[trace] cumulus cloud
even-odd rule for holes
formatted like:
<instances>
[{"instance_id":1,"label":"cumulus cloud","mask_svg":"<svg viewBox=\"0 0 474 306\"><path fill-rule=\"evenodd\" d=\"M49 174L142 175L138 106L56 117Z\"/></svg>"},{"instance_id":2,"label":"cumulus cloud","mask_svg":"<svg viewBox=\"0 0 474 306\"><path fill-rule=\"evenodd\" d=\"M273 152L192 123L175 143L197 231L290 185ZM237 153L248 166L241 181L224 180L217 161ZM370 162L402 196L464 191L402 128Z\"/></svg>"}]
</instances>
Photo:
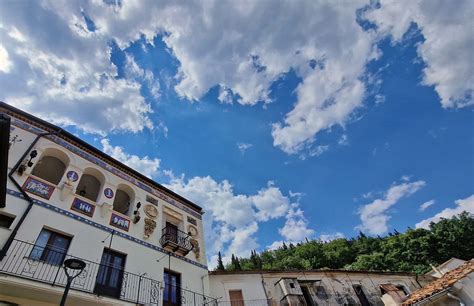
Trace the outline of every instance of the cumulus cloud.
<instances>
[{"instance_id":1,"label":"cumulus cloud","mask_svg":"<svg viewBox=\"0 0 474 306\"><path fill-rule=\"evenodd\" d=\"M265 187L260 189L256 194L239 194L234 192L232 184L226 180L218 182L209 176L203 177L194 177L187 180L184 176L176 177L168 172L171 178L170 183L165 186L203 206L205 211L204 222L209 262L209 266L215 266L217 252L221 251L225 260L229 260L232 253L238 256L248 256L251 250L259 248L259 244L255 236L259 228L259 223L274 219L286 218L286 222L280 232L285 239L294 239L299 240L311 234L312 230L307 229L307 222L297 203L292 203L291 195L287 196L282 193L280 189L271 182Z\"/></svg>"},{"instance_id":2,"label":"cumulus cloud","mask_svg":"<svg viewBox=\"0 0 474 306\"><path fill-rule=\"evenodd\" d=\"M0 73L0 99L4 101L56 124L76 126L84 131L103 135L111 131L125 131L138 132L154 126L148 116L151 111L150 105L146 103L140 92L140 84L133 80L117 79L117 70L110 60L111 51L109 42L114 39L106 33L100 33L89 30L79 5L75 2L39 1L30 3L20 1L1 4L0 15L3 25L0 29L3 45L11 65L1 68L4 73Z\"/></svg>"},{"instance_id":3,"label":"cumulus cloud","mask_svg":"<svg viewBox=\"0 0 474 306\"><path fill-rule=\"evenodd\" d=\"M310 238L314 235L314 230L308 227L308 222L304 216L304 213L295 203L286 216L286 221L283 227L278 231L283 237L287 241L292 241L297 242L301 241L306 238Z\"/></svg>"},{"instance_id":4,"label":"cumulus cloud","mask_svg":"<svg viewBox=\"0 0 474 306\"><path fill-rule=\"evenodd\" d=\"M390 35L395 43L401 42L404 35L412 24L416 24L425 40L416 46L418 54L427 65L423 70L423 84L434 87L440 98L443 107L463 107L474 103L474 62L471 57L474 44L474 28L471 23L474 18L474 2L467 0L450 1L436 0L398 1L388 1L382 0L380 9L367 11L366 17L376 25L380 35Z\"/></svg>"},{"instance_id":5,"label":"cumulus cloud","mask_svg":"<svg viewBox=\"0 0 474 306\"><path fill-rule=\"evenodd\" d=\"M160 163L160 159L156 158L149 158L148 156L142 157L125 152L123 148L119 146L115 146L111 145L109 139L102 139L101 142L102 146L102 150L107 154L137 171L146 176L150 178L155 177L158 173Z\"/></svg>"},{"instance_id":6,"label":"cumulus cloud","mask_svg":"<svg viewBox=\"0 0 474 306\"><path fill-rule=\"evenodd\" d=\"M456 206L453 208L446 208L432 217L424 220L416 224L416 228L423 228L428 229L431 222L435 223L439 221L443 218L448 219L465 211L474 214L474 194L464 199L459 199L455 201Z\"/></svg>"},{"instance_id":7,"label":"cumulus cloud","mask_svg":"<svg viewBox=\"0 0 474 306\"><path fill-rule=\"evenodd\" d=\"M435 204L435 200L433 199L428 201L420 205L419 209L420 211L424 211L428 208L434 204Z\"/></svg>"},{"instance_id":8,"label":"cumulus cloud","mask_svg":"<svg viewBox=\"0 0 474 306\"><path fill-rule=\"evenodd\" d=\"M391 218L388 213L388 210L400 200L413 194L423 187L427 184L422 180L411 182L402 179L402 182L398 184L394 184L387 190L382 198L375 199L374 201L359 208L358 212L362 223L355 228L357 229L370 234L376 235L385 234L388 230L388 222Z\"/></svg>"}]
</instances>

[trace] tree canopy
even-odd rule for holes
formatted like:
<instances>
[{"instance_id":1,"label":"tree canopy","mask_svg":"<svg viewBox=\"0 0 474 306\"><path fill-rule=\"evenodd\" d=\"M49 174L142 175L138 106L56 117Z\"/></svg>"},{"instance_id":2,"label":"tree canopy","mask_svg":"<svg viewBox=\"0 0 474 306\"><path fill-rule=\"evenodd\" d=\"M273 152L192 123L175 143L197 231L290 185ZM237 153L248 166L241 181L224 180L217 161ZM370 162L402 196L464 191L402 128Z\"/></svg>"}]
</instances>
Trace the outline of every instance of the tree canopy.
<instances>
[{"instance_id":1,"label":"tree canopy","mask_svg":"<svg viewBox=\"0 0 474 306\"><path fill-rule=\"evenodd\" d=\"M404 234L396 231L385 236L370 237L361 232L358 236L350 239L341 238L326 242L319 240L306 240L306 242L294 245L284 243L280 248L273 250L266 250L260 253L253 250L249 258L239 258L232 254L233 261L225 266L225 270L235 270L274 269L282 270L301 269L305 270L326 268L335 269L391 271L399 271L419 273L425 273L431 269L430 265L438 265L453 257L468 260L474 257L474 216L465 212L450 219L442 219L436 223L431 223L429 229L408 229Z\"/></svg>"}]
</instances>

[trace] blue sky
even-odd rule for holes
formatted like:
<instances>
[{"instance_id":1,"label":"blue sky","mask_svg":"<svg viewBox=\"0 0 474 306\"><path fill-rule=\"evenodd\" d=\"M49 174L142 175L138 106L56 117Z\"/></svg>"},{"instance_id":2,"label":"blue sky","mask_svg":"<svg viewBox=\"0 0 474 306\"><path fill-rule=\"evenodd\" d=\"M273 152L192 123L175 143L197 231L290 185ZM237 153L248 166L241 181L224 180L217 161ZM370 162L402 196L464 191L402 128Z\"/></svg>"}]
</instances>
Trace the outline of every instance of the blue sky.
<instances>
[{"instance_id":1,"label":"blue sky","mask_svg":"<svg viewBox=\"0 0 474 306\"><path fill-rule=\"evenodd\" d=\"M321 2L267 2L251 3L189 2L185 4L142 2L132 6L129 2L45 1L4 3L0 11L0 99L64 127L92 144L204 207L208 256L212 266L219 249L227 257L234 253L245 257L252 250L278 246L283 241L300 241L306 238L330 239L355 236L360 230L370 235L383 235L392 230L404 231L409 227L426 227L428 223L467 210L474 213L474 116L473 108L474 70L472 51L474 45L473 2L420 1L327 3Z\"/></svg>"}]
</instances>

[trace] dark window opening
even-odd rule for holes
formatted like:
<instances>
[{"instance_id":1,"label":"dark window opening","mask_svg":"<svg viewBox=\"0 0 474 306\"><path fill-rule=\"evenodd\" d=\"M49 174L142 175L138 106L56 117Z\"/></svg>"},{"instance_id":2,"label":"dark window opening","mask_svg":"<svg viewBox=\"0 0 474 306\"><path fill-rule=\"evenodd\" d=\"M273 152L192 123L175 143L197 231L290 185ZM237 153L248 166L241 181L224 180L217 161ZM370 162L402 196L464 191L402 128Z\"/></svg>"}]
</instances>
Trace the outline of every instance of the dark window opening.
<instances>
[{"instance_id":1,"label":"dark window opening","mask_svg":"<svg viewBox=\"0 0 474 306\"><path fill-rule=\"evenodd\" d=\"M164 281L165 287L163 293L163 306L174 306L181 305L181 277L179 273L173 272L165 269L164 274Z\"/></svg>"},{"instance_id":2,"label":"dark window opening","mask_svg":"<svg viewBox=\"0 0 474 306\"><path fill-rule=\"evenodd\" d=\"M305 301L308 306L315 306L318 305L314 302L312 297L309 291L309 288L305 286L301 286L301 288L303 295Z\"/></svg>"},{"instance_id":3,"label":"dark window opening","mask_svg":"<svg viewBox=\"0 0 474 306\"><path fill-rule=\"evenodd\" d=\"M396 288L402 291L406 296L410 294L409 293L405 287L406 286L401 285L397 285Z\"/></svg>"},{"instance_id":4,"label":"dark window opening","mask_svg":"<svg viewBox=\"0 0 474 306\"><path fill-rule=\"evenodd\" d=\"M324 286L320 285L318 286L314 286L314 287L316 294L317 297L322 300L327 300L328 298L326 291Z\"/></svg>"},{"instance_id":5,"label":"dark window opening","mask_svg":"<svg viewBox=\"0 0 474 306\"><path fill-rule=\"evenodd\" d=\"M353 288L362 306L370 306L370 304L363 290L361 285L353 285Z\"/></svg>"},{"instance_id":6,"label":"dark window opening","mask_svg":"<svg viewBox=\"0 0 474 306\"><path fill-rule=\"evenodd\" d=\"M96 281L94 292L101 295L119 298L121 291L126 255L119 253L109 249L104 249L99 269L97 276Z\"/></svg>"},{"instance_id":7,"label":"dark window opening","mask_svg":"<svg viewBox=\"0 0 474 306\"><path fill-rule=\"evenodd\" d=\"M294 290L295 286L294 283L289 283L291 289L292 287Z\"/></svg>"},{"instance_id":8,"label":"dark window opening","mask_svg":"<svg viewBox=\"0 0 474 306\"><path fill-rule=\"evenodd\" d=\"M36 165L32 170L32 174L49 182L56 185L59 183L66 169L66 165L63 161L56 157L52 156L44 156Z\"/></svg>"},{"instance_id":9,"label":"dark window opening","mask_svg":"<svg viewBox=\"0 0 474 306\"><path fill-rule=\"evenodd\" d=\"M0 214L0 227L7 228L8 230L14 221L15 217L13 216L6 215L4 214Z\"/></svg>"},{"instance_id":10,"label":"dark window opening","mask_svg":"<svg viewBox=\"0 0 474 306\"><path fill-rule=\"evenodd\" d=\"M31 252L29 258L35 260L43 261L46 263L54 265L61 265L67 252L69 245L70 245L71 237L66 236L46 229L42 229Z\"/></svg>"}]
</instances>

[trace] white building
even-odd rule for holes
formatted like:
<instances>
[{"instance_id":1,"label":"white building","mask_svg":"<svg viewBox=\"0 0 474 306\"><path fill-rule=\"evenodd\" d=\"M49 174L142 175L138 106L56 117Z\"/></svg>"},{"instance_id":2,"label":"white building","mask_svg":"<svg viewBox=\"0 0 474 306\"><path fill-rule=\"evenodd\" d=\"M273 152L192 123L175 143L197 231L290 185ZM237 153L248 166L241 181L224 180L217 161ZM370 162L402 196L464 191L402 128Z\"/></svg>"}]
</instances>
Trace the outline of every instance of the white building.
<instances>
[{"instance_id":1,"label":"white building","mask_svg":"<svg viewBox=\"0 0 474 306\"><path fill-rule=\"evenodd\" d=\"M210 305L213 300L208 297L210 291L203 234L202 211L200 207L128 167L60 128L0 102L0 112L8 115L11 119L6 205L0 211L0 305L59 305L66 281L66 275L61 266L66 258L79 258L86 263L85 270L73 281L66 305L125 305L129 304L176 305Z\"/></svg>"},{"instance_id":2,"label":"white building","mask_svg":"<svg viewBox=\"0 0 474 306\"><path fill-rule=\"evenodd\" d=\"M210 272L210 279L211 295L219 298L219 305L238 306L252 306L289 305L293 306L306 305L310 306L317 305L385 305L382 296L388 289L393 288L401 293L404 298L411 293L430 281L433 277L425 276L418 277L409 273L332 270L292 271L263 271L218 271Z\"/></svg>"}]
</instances>

